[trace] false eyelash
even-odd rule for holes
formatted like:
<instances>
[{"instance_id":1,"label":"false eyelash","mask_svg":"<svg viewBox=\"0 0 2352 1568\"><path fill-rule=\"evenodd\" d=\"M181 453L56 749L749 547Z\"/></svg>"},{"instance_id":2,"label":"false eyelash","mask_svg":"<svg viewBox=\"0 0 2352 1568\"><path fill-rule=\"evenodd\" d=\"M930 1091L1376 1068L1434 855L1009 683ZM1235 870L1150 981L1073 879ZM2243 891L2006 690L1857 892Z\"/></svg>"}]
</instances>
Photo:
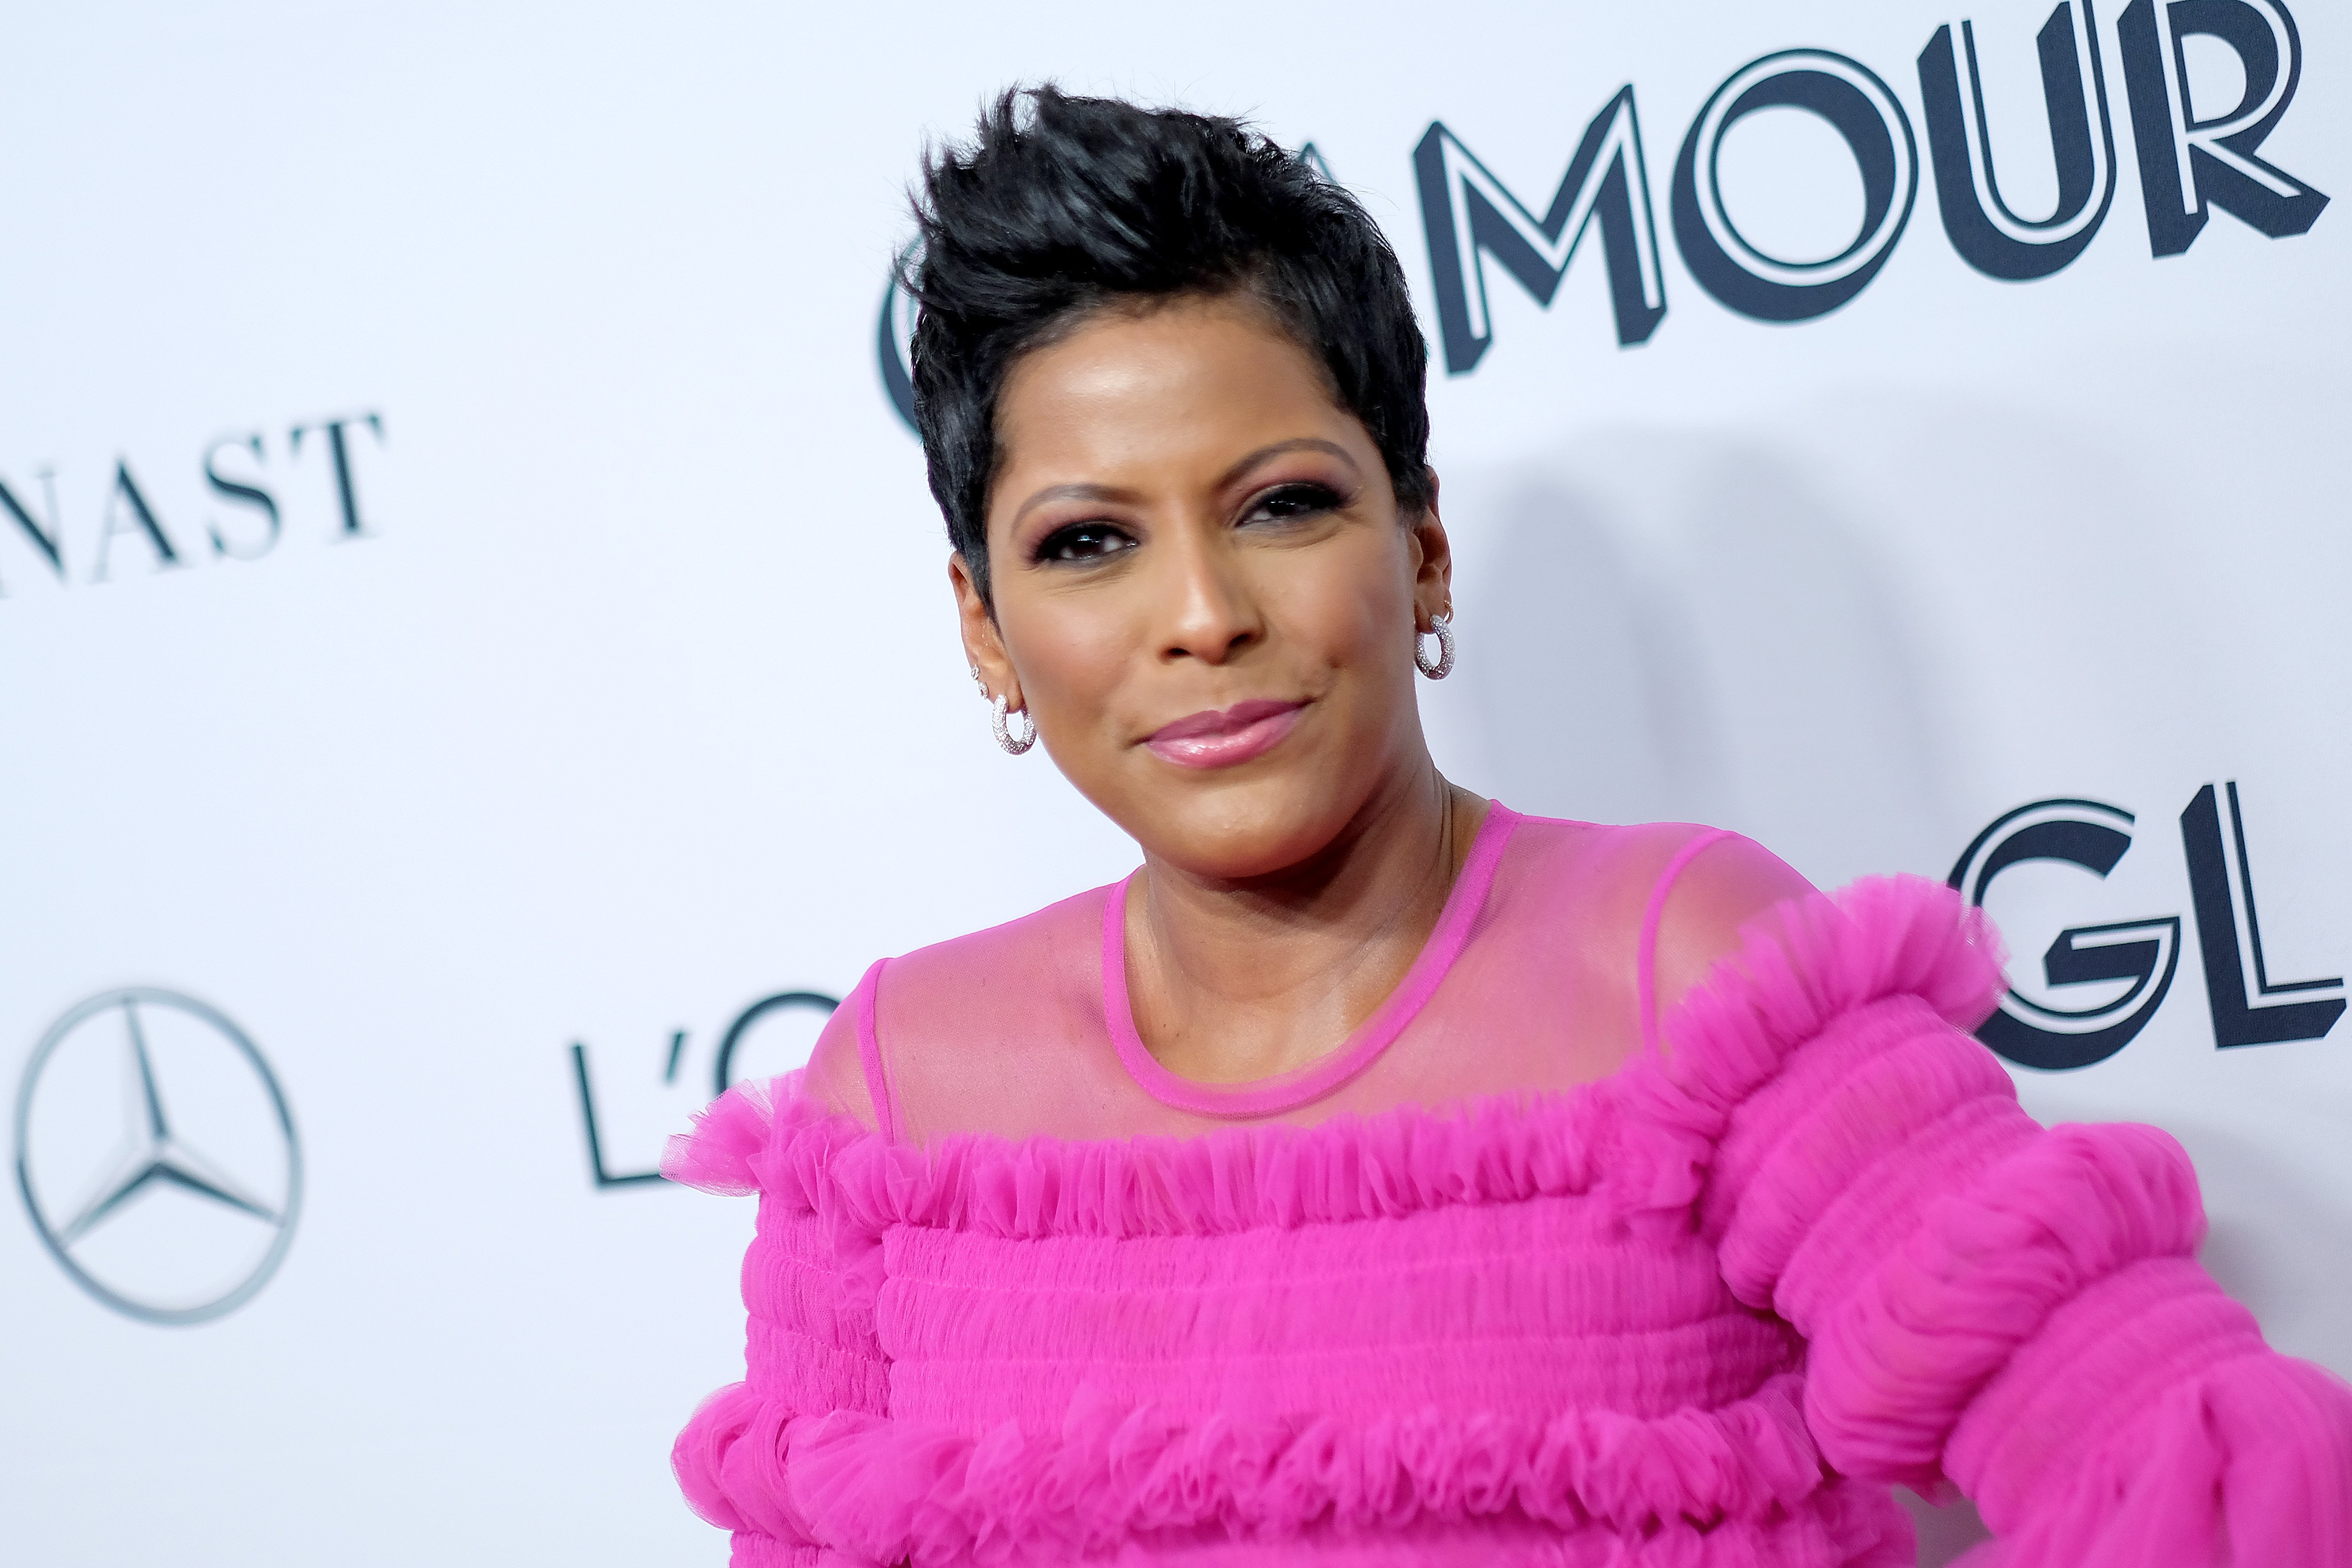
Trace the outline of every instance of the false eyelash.
<instances>
[{"instance_id":1,"label":"false eyelash","mask_svg":"<svg viewBox=\"0 0 2352 1568\"><path fill-rule=\"evenodd\" d=\"M1303 502L1302 511L1324 511L1335 510L1345 503L1345 498L1328 485L1314 481L1297 481L1279 486L1258 498L1253 504L1252 511L1262 509L1278 500Z\"/></svg>"},{"instance_id":2,"label":"false eyelash","mask_svg":"<svg viewBox=\"0 0 2352 1568\"><path fill-rule=\"evenodd\" d=\"M1031 554L1032 563L1044 563L1058 559L1056 552L1066 543L1077 537L1087 533L1123 534L1124 531L1110 523L1097 521L1072 524L1055 531L1038 542ZM1089 559L1099 560L1121 552L1113 548Z\"/></svg>"}]
</instances>

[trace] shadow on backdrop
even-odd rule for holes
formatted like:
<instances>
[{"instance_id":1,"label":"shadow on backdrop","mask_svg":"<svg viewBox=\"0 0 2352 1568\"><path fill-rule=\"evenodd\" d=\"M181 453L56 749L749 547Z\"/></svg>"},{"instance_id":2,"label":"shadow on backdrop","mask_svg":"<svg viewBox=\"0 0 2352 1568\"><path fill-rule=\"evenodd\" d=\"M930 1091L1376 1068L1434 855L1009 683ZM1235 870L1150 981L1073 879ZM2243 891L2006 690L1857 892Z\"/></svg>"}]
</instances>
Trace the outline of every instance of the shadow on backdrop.
<instances>
[{"instance_id":1,"label":"shadow on backdrop","mask_svg":"<svg viewBox=\"0 0 2352 1568\"><path fill-rule=\"evenodd\" d=\"M1482 658L1463 667L1495 794L1523 810L1599 821L1695 820L1730 826L1760 839L1824 886L1874 869L1934 867L1945 852L1931 697L1888 582L1853 526L1788 463L1748 445L1704 435L1634 432L1577 443L1547 466L1469 486L1486 537L1465 583L1477 616Z\"/></svg>"}]
</instances>

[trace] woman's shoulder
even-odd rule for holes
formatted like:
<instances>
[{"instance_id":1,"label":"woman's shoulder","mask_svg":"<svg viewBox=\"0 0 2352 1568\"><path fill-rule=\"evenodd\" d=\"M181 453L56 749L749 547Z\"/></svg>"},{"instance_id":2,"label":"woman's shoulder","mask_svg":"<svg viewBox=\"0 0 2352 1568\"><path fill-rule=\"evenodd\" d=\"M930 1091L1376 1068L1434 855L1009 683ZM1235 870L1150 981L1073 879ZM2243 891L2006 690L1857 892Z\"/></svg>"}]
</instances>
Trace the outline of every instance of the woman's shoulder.
<instances>
[{"instance_id":1,"label":"woman's shoulder","mask_svg":"<svg viewBox=\"0 0 2352 1568\"><path fill-rule=\"evenodd\" d=\"M1114 883L1078 893L1003 923L937 942L887 960L876 968L887 972L889 992L900 999L939 991L954 994L961 1005L984 997L1018 1000L1029 994L1024 988L1038 978L1038 966L1068 968L1071 956L1081 955L1090 974L1097 960L1103 917L1110 897L1125 884Z\"/></svg>"},{"instance_id":2,"label":"woman's shoulder","mask_svg":"<svg viewBox=\"0 0 2352 1568\"><path fill-rule=\"evenodd\" d=\"M972 1125L976 1102L1017 1090L1027 1104L1057 1065L1066 1071L1070 1041L1107 1034L1102 1012L1101 943L1105 911L1119 883L1076 894L1015 920L877 962L835 1012L812 1053L807 1087L832 1109L905 1138L952 1104L959 1125Z\"/></svg>"},{"instance_id":3,"label":"woman's shoulder","mask_svg":"<svg viewBox=\"0 0 2352 1568\"><path fill-rule=\"evenodd\" d=\"M1814 895L1811 883L1768 848L1736 831L1685 821L1611 825L1534 816L1517 817L1496 896L1556 932L1570 932L1634 991L1636 1003L1656 1016L1705 978L1718 961L1738 950L1744 930L1770 909Z\"/></svg>"},{"instance_id":4,"label":"woman's shoulder","mask_svg":"<svg viewBox=\"0 0 2352 1568\"><path fill-rule=\"evenodd\" d=\"M1766 907L1815 891L1809 881L1765 847L1737 831L1696 823L1669 821L1615 825L1516 815L1506 864L1528 891L1573 896L1597 914L1628 915L1638 924L1654 906L1678 928L1711 923L1728 918L1739 925Z\"/></svg>"},{"instance_id":5,"label":"woman's shoulder","mask_svg":"<svg viewBox=\"0 0 2352 1568\"><path fill-rule=\"evenodd\" d=\"M1699 991L1717 1021L1738 1017L1732 1032L1793 1028L1896 990L1915 993L1944 1017L1969 1028L1981 1018L2001 985L2000 941L1980 916L1941 883L1910 875L1872 876L1826 894L1763 846L1737 832L1681 822L1610 827L1528 818L1516 826L1528 836L1519 864L1532 891L1521 895L1530 908L1549 898L1555 915L1580 922L1549 927L1601 955L1596 966L1624 989L1642 1045L1685 1043L1669 1016Z\"/></svg>"}]
</instances>

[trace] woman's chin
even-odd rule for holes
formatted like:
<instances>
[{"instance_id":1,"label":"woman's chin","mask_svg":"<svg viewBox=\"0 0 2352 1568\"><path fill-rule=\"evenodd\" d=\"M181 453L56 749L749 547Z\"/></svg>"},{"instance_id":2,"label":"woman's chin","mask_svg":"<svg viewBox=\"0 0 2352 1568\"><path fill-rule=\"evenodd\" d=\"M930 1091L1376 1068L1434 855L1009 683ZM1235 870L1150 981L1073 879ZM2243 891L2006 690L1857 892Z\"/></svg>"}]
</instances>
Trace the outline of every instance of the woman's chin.
<instances>
[{"instance_id":1,"label":"woman's chin","mask_svg":"<svg viewBox=\"0 0 2352 1568\"><path fill-rule=\"evenodd\" d=\"M1354 817L1356 803L1329 787L1329 779L1309 780L1287 776L1287 770L1267 776L1221 781L1219 787L1174 792L1178 798L1141 802L1129 830L1153 858L1194 878L1235 883L1270 878L1309 863L1339 839Z\"/></svg>"}]
</instances>

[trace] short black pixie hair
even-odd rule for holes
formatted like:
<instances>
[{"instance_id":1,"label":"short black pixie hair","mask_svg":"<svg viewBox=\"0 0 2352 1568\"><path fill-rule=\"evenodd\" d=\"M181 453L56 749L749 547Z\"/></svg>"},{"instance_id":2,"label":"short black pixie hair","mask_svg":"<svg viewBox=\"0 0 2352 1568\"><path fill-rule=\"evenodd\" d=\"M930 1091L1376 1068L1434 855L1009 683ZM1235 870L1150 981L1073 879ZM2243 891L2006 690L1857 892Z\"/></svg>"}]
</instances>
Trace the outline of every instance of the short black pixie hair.
<instances>
[{"instance_id":1,"label":"short black pixie hair","mask_svg":"<svg viewBox=\"0 0 2352 1568\"><path fill-rule=\"evenodd\" d=\"M1237 120L1066 94L1047 85L1005 91L984 110L973 142L927 153L914 207L920 237L899 279L919 306L911 354L916 422L925 449L929 486L983 601L991 601L984 509L1003 456L995 413L1011 363L1102 308L1152 297L1241 292L1255 298L1325 371L1336 403L1362 422L1385 461L1401 510L1417 518L1433 500L1427 468L1426 350L1400 261L1363 206L1310 164Z\"/></svg>"}]
</instances>

